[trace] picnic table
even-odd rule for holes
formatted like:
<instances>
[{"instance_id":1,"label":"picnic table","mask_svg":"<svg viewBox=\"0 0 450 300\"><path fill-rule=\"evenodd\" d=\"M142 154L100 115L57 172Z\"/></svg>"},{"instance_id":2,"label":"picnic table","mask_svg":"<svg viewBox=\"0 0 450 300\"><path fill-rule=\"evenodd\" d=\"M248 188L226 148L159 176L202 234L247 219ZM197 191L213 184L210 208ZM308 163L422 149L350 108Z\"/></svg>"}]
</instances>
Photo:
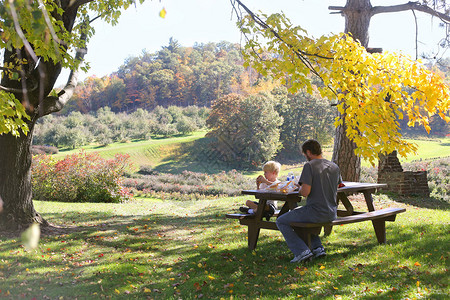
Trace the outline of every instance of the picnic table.
<instances>
[{"instance_id":1,"label":"picnic table","mask_svg":"<svg viewBox=\"0 0 450 300\"><path fill-rule=\"evenodd\" d=\"M326 223L291 223L291 225L300 237L304 239L308 245L310 242L311 234L319 234L323 226L325 235L331 234L332 226L352 223L366 221L372 221L375 232L379 243L386 243L385 221L394 221L396 214L406 211L404 208L390 208L376 211L373 204L372 194L379 188L386 187L386 184L354 182L344 182L345 186L338 188L337 193L337 201L342 203L346 210L337 210L338 218L334 221ZM275 221L269 220L263 220L263 212L267 200L271 200L284 201L283 207L273 216L277 217L297 207L302 198L297 191L285 193L267 190L244 190L241 194L248 195L253 195L258 201L258 208L256 214L249 214L233 213L225 215L227 218L238 219L241 225L248 226L248 248L252 250L256 248L259 235L261 229L278 230ZM368 212L359 212L354 210L353 206L348 197L349 194L362 193L367 206Z\"/></svg>"}]
</instances>

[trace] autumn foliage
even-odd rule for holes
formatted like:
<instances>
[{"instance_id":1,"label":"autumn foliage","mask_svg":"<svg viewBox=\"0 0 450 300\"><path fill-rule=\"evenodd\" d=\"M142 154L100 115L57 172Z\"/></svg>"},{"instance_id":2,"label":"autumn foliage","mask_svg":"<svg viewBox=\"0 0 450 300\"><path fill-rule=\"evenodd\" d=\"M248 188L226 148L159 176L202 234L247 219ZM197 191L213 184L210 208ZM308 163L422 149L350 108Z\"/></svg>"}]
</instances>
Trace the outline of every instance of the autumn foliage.
<instances>
[{"instance_id":1,"label":"autumn foliage","mask_svg":"<svg viewBox=\"0 0 450 300\"><path fill-rule=\"evenodd\" d=\"M318 87L322 96L336 103L341 116L336 118L335 125L346 123L347 127L346 135L358 146L355 153L375 163L379 153L390 153L396 150L402 157L416 150L416 146L403 140L398 121L408 116L408 126L422 126L429 132L430 118L436 114L449 123L450 97L450 88L440 75L429 70L424 64L405 55L387 52L371 54L349 35L341 34L323 36L318 39L309 38L302 28L295 26L282 14L274 14L269 16L263 14L260 19L250 15L242 19L240 25L241 30L248 38L246 46L246 62L265 76L271 76L289 84L291 93L305 88L309 92L313 92L311 75L315 75L322 80L323 85Z\"/></svg>"},{"instance_id":2,"label":"autumn foliage","mask_svg":"<svg viewBox=\"0 0 450 300\"><path fill-rule=\"evenodd\" d=\"M283 121L275 109L276 102L272 95L265 93L261 93L245 97L235 94L231 94L220 98L213 103L210 114L206 122L211 131L206 135L214 139L212 146L213 150L217 152L218 158L223 161L251 164L257 166L271 158L282 146L279 141L280 133L279 128Z\"/></svg>"},{"instance_id":3,"label":"autumn foliage","mask_svg":"<svg viewBox=\"0 0 450 300\"><path fill-rule=\"evenodd\" d=\"M32 173L33 197L40 200L70 202L104 202L115 203L125 201L131 197L127 189L123 188L121 185L122 176L125 170L130 166L129 155L125 154L116 154L115 158L108 160L100 157L97 152L88 153L84 152L79 153L66 156L63 160L57 160L51 156L43 155L38 155L33 158Z\"/></svg>"}]
</instances>

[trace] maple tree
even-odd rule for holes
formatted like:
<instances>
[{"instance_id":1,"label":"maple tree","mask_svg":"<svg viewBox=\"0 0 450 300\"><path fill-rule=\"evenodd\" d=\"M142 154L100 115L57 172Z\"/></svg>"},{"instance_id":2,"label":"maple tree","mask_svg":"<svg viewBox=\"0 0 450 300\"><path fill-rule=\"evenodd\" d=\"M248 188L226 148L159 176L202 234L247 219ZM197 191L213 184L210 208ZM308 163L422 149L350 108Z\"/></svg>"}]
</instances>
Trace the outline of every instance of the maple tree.
<instances>
[{"instance_id":1,"label":"maple tree","mask_svg":"<svg viewBox=\"0 0 450 300\"><path fill-rule=\"evenodd\" d=\"M115 25L122 10L137 2L133 0L110 1L106 0L78 0L40 1L13 0L0 3L0 46L2 53L0 92L0 179L0 196L5 204L0 220L0 229L20 229L34 222L46 224L45 220L35 211L32 200L31 177L31 157L30 146L32 141L34 125L39 118L62 109L72 95L78 82L77 77L79 69L86 70L87 66L82 64L88 40L95 33L91 25L94 20L100 19ZM65 87L58 94L52 90L63 68L68 68L72 70Z\"/></svg>"},{"instance_id":2,"label":"maple tree","mask_svg":"<svg viewBox=\"0 0 450 300\"><path fill-rule=\"evenodd\" d=\"M258 166L273 157L282 144L279 142L280 132L279 127L283 121L275 109L276 102L273 96L267 93L260 93L244 97L236 94L229 94L214 101L211 110L210 114L206 122L211 131L206 136L212 137L213 141L210 146L220 159L227 162L250 166Z\"/></svg>"},{"instance_id":3,"label":"maple tree","mask_svg":"<svg viewBox=\"0 0 450 300\"><path fill-rule=\"evenodd\" d=\"M416 146L402 138L398 120L408 116L408 126L421 125L429 132L430 117L437 114L446 121L450 121L448 114L450 109L450 87L439 74L430 71L421 61L417 61L405 55L387 52L383 53L369 53L360 42L354 39L350 33L333 34L315 39L308 36L305 30L298 26L294 26L284 14L258 15L249 10L241 1L236 0L236 12L239 17L239 25L246 38L245 52L247 63L265 76L270 76L289 83L291 93L303 88L312 93L312 75L319 77L324 84L318 88L322 96L336 102L340 115L335 122L335 126L345 126L345 135L354 146L352 155L367 158L373 165L381 153L390 153L396 150L402 157L416 150ZM350 161L338 161L341 168L358 168L361 161L357 160L354 166ZM241 13L237 6L245 9L245 14ZM338 132L336 139L341 139Z\"/></svg>"}]
</instances>

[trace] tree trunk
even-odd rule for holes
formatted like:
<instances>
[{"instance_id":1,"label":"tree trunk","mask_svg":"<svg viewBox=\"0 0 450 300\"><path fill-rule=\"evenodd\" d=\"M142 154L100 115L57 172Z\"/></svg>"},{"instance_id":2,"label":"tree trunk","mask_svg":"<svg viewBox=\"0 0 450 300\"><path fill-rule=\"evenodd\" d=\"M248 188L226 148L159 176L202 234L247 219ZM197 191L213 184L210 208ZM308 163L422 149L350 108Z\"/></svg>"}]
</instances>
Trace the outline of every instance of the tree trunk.
<instances>
[{"instance_id":1,"label":"tree trunk","mask_svg":"<svg viewBox=\"0 0 450 300\"><path fill-rule=\"evenodd\" d=\"M332 161L338 165L340 169L341 175L344 181L352 181L356 182L360 180L361 161L360 157L356 155L354 151L356 146L346 135L346 131L345 118L341 115L340 117L344 119L344 124L337 127L335 132L336 134L334 142L334 145Z\"/></svg>"},{"instance_id":2,"label":"tree trunk","mask_svg":"<svg viewBox=\"0 0 450 300\"><path fill-rule=\"evenodd\" d=\"M0 147L2 154L0 157L0 180L2 181L0 185L0 195L4 203L4 209L0 216L0 229L9 231L22 230L31 224L36 222L42 225L49 225L35 210L32 201L31 176L31 159L32 159L30 147L32 142L32 137L34 124L29 124L30 132L26 135L22 134L17 138L9 134L0 135Z\"/></svg>"},{"instance_id":3,"label":"tree trunk","mask_svg":"<svg viewBox=\"0 0 450 300\"><path fill-rule=\"evenodd\" d=\"M31 117L31 121L27 121L29 129L28 136L21 133L19 137L8 134L0 135L0 196L3 202L3 210L0 214L0 231L20 231L34 223L46 226L50 225L35 211L32 199L31 168L32 159L31 150L34 126L38 118L61 110L73 94L78 81L78 70L72 70L66 85L57 96L50 94L61 71L61 63L42 58L36 61L30 57L27 49L4 50L3 65L11 64L26 75L19 79L15 79L5 75L1 79L0 85L11 90L22 104L26 103L27 114ZM64 28L71 33L79 5L87 2L81 1L72 1L64 0L60 2L64 11ZM86 52L84 48L80 47L76 51L75 60L82 61ZM27 58L27 63L23 65L16 63L16 56L18 52L22 58ZM87 33L81 33L80 40L86 41Z\"/></svg>"},{"instance_id":4,"label":"tree trunk","mask_svg":"<svg viewBox=\"0 0 450 300\"><path fill-rule=\"evenodd\" d=\"M369 40L369 27L372 14L372 6L370 0L347 0L345 8L343 12L345 19L345 33L351 33L354 39L359 41L361 45L367 48Z\"/></svg>"},{"instance_id":5,"label":"tree trunk","mask_svg":"<svg viewBox=\"0 0 450 300\"><path fill-rule=\"evenodd\" d=\"M336 131L333 154L332 160L339 166L343 180L348 181L359 181L360 177L361 163L361 159L355 153L356 146L346 135L345 115L340 115L340 118L343 119L343 125L339 125ZM359 40L362 45L367 48L369 39L369 28L372 8L370 0L347 0L346 6L342 11L345 18L345 33L351 33L354 39Z\"/></svg>"}]
</instances>

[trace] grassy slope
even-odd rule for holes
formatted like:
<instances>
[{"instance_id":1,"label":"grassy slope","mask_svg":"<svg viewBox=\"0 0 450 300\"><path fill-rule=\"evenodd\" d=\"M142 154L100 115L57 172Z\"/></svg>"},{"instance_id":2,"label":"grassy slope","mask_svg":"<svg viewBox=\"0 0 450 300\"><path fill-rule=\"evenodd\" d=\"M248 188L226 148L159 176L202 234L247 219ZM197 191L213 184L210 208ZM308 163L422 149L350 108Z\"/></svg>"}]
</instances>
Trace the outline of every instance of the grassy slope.
<instances>
[{"instance_id":1,"label":"grassy slope","mask_svg":"<svg viewBox=\"0 0 450 300\"><path fill-rule=\"evenodd\" d=\"M422 159L423 160L431 158L443 157L450 156L450 138L444 138L439 140L407 140L408 142L412 142L418 144L418 151L417 155L410 155L406 158L401 158L400 161L403 162L409 162Z\"/></svg>"},{"instance_id":2,"label":"grassy slope","mask_svg":"<svg viewBox=\"0 0 450 300\"><path fill-rule=\"evenodd\" d=\"M215 164L214 162L207 162L206 158L200 162L194 162L187 157L193 153L198 155L197 151L201 151L201 145L196 144L204 138L206 132L197 132L192 135L163 139L155 139L144 141L136 141L128 143L115 143L105 147L97 147L93 146L83 147L86 151L98 151L104 158L111 158L117 153L128 153L136 168L142 165L148 165L161 172L169 172L178 173L185 169L193 171L212 173L227 169L226 165ZM414 160L425 159L448 156L450 155L450 138L445 138L440 140L407 140L417 144L419 148L417 155L410 155L406 159L399 157L401 162L409 162ZM283 176L292 171L296 174L301 172L301 166L284 166L281 175ZM77 150L63 151L54 156L60 158L72 153L81 151ZM325 157L331 160L332 151L332 147L325 147ZM245 173L250 176L255 176L259 171ZM363 165L369 166L368 162L363 162Z\"/></svg>"},{"instance_id":3,"label":"grassy slope","mask_svg":"<svg viewBox=\"0 0 450 300\"><path fill-rule=\"evenodd\" d=\"M0 298L11 299L104 299L193 299L197 298L210 299L230 298L241 299L296 299L301 297L309 299L412 299L417 298L446 299L449 293L448 280L449 235L447 231L450 210L447 203L433 204L430 199L425 202L420 199L398 199L385 195L375 195L375 205L378 209L391 206L407 207L407 212L398 216L397 221L387 224L387 245L378 245L370 222L335 227L332 234L323 240L329 256L306 265L289 264L291 256L279 232L262 230L256 251L247 251L247 228L239 225L237 221L224 218L225 213L236 210L248 197L225 198L185 202L138 199L122 204L98 204L90 203L76 204L35 201L35 207L51 223L61 226L78 226L65 231L43 236L36 250L24 251L20 238L0 237ZM109 157L120 151L130 153L137 162L145 161L157 167L178 157L165 153L181 142L187 144L198 136L166 140L156 140L117 145L96 150ZM435 156L448 156L449 139L441 145L431 142L424 143L425 149L432 150L442 146ZM355 198L355 209L365 205L360 199ZM153 155L142 154L149 148L156 149Z\"/></svg>"},{"instance_id":4,"label":"grassy slope","mask_svg":"<svg viewBox=\"0 0 450 300\"><path fill-rule=\"evenodd\" d=\"M323 240L328 253L327 257L305 265L288 263L292 256L278 231L262 230L256 251L247 250L247 228L236 221L224 218L224 214L235 210L244 202L245 197L183 202L139 199L123 204L72 204L35 201L36 208L48 221L61 226L78 226L66 232L43 236L37 249L27 252L22 248L20 239L0 237L0 298L11 299L229 299L347 299L445 299L448 295L448 253L449 236L447 232L449 208L425 207L423 202L413 205L403 202L397 202L383 195L375 195L376 208L395 206L407 207L407 212L398 216L396 221L387 223L387 245L378 245L370 222L335 227L331 235ZM363 201L356 199L356 207Z\"/></svg>"},{"instance_id":5,"label":"grassy slope","mask_svg":"<svg viewBox=\"0 0 450 300\"><path fill-rule=\"evenodd\" d=\"M155 167L166 164L175 163L177 159L181 159L184 155L182 147L204 137L207 132L197 132L187 136L146 140L144 141L135 141L127 143L114 143L104 147L93 146L86 146L82 148L87 152L95 151L99 152L102 157L107 158L113 158L116 153L126 153L130 155L130 158L136 168L143 165ZM62 158L67 155L79 152L80 148L75 150L61 151L53 157Z\"/></svg>"}]
</instances>

